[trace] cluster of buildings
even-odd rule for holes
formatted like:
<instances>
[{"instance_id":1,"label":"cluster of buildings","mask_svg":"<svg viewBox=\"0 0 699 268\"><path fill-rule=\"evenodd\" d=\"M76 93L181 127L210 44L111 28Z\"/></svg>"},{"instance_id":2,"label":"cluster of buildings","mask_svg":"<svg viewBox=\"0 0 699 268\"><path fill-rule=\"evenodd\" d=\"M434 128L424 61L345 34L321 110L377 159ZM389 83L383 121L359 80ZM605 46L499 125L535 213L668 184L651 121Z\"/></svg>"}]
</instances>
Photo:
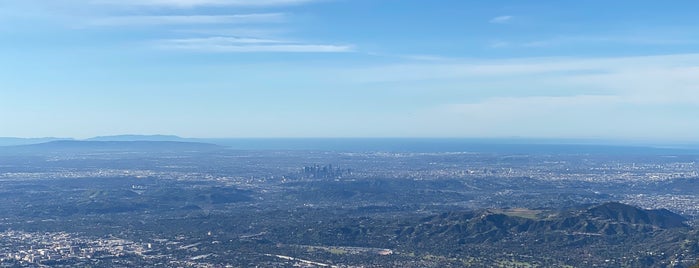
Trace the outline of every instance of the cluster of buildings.
<instances>
[{"instance_id":1,"label":"cluster of buildings","mask_svg":"<svg viewBox=\"0 0 699 268\"><path fill-rule=\"evenodd\" d=\"M88 264L100 259L109 259L130 256L141 256L147 252L151 246L150 244L142 244L127 240L110 237L98 239L77 237L65 232L48 232L40 233L8 230L0 233L0 264L12 263L21 264L49 265L54 264L73 265Z\"/></svg>"}]
</instances>

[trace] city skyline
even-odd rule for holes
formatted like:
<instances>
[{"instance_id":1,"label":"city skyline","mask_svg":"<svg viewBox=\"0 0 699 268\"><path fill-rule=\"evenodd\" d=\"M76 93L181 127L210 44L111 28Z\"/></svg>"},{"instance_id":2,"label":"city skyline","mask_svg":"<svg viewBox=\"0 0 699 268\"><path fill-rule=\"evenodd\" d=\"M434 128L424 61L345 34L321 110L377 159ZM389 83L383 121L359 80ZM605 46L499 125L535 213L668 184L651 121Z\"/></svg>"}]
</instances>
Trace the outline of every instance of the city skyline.
<instances>
[{"instance_id":1,"label":"city skyline","mask_svg":"<svg viewBox=\"0 0 699 268\"><path fill-rule=\"evenodd\" d=\"M555 1L429 1L257 0L166 0L114 1L108 0L0 1L0 111L1 137L88 137L121 134L171 134L187 137L371 137L564 138L699 141L699 56L699 30L692 26L698 2L688 1L668 3L627 1L588 1L581 3Z\"/></svg>"}]
</instances>

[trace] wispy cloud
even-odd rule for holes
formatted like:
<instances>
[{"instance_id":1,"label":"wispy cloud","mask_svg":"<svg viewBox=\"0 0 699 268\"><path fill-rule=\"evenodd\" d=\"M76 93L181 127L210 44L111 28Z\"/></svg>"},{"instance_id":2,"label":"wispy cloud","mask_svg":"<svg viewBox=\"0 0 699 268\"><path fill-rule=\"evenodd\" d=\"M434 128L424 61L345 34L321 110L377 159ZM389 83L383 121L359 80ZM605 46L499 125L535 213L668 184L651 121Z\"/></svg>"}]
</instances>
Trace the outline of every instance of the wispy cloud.
<instances>
[{"instance_id":1,"label":"wispy cloud","mask_svg":"<svg viewBox=\"0 0 699 268\"><path fill-rule=\"evenodd\" d=\"M419 115L417 124L424 125L428 129L448 130L448 133L459 133L463 135L476 136L504 137L511 136L514 130L519 136L530 137L569 137L592 138L604 137L648 139L661 138L671 138L681 140L696 139L692 134L699 130L697 118L689 114L679 115L679 117L667 117L665 108L629 102L626 96L592 95L575 95L558 97L544 96L490 98L482 101L469 103L444 105L425 111ZM684 130L678 133L678 129ZM454 122L465 122L460 124Z\"/></svg>"},{"instance_id":2,"label":"wispy cloud","mask_svg":"<svg viewBox=\"0 0 699 268\"><path fill-rule=\"evenodd\" d=\"M282 40L230 37L208 37L206 38L172 39L156 41L156 47L163 49L219 53L241 53L264 52L312 53L336 53L349 52L353 51L353 47L346 45L312 44L283 41Z\"/></svg>"},{"instance_id":3,"label":"wispy cloud","mask_svg":"<svg viewBox=\"0 0 699 268\"><path fill-rule=\"evenodd\" d=\"M271 38L282 35L289 34L289 30L284 29L279 27L275 28L269 27L264 27L267 25L237 25L233 26L227 25L223 27L208 27L204 25L200 28L173 29L169 32L192 36L209 36L213 37L222 36L253 36L257 38Z\"/></svg>"},{"instance_id":4,"label":"wispy cloud","mask_svg":"<svg viewBox=\"0 0 699 268\"><path fill-rule=\"evenodd\" d=\"M507 59L492 60L458 59L442 62L423 62L415 61L407 63L375 66L350 70L343 70L337 74L327 76L340 77L349 83L413 85L428 81L433 85L442 81L457 82L465 91L474 90L480 92L506 92L517 95L526 95L532 92L544 92L555 95L596 94L623 96L624 100L630 103L654 105L685 104L699 105L699 58L699 54L677 54L670 55L626 57L570 58L563 57L549 58Z\"/></svg>"},{"instance_id":5,"label":"wispy cloud","mask_svg":"<svg viewBox=\"0 0 699 268\"><path fill-rule=\"evenodd\" d=\"M344 45L304 42L292 42L283 40L272 32L280 30L279 26L288 27L290 22L287 18L287 13L262 13L227 15L149 15L137 16L127 15L102 17L88 22L92 26L121 26L128 27L151 26L161 26L168 31L150 42L151 47L164 50L215 53L260 53L264 52L279 53L337 53L353 51L353 47L349 45ZM93 0L91 3L127 6L138 10L153 11L147 7L156 7L192 8L208 6L219 6L228 9L239 7L256 7L260 10L271 10L276 7L299 4L305 4L324 0L117 0ZM245 25L241 28L228 28L233 25ZM207 25L197 29L191 29L197 25ZM178 38L169 38L174 32ZM269 27L276 23L282 23L276 27ZM198 11L203 9L192 9Z\"/></svg>"},{"instance_id":6,"label":"wispy cloud","mask_svg":"<svg viewBox=\"0 0 699 268\"><path fill-rule=\"evenodd\" d=\"M134 42L133 38L124 41L129 45L138 44L146 44L149 49L154 47L182 51L219 52L237 53L252 52L301 52L334 53L355 51L353 45L337 44L333 41L310 42L298 39L293 42L286 41L292 33L303 31L297 28L292 18L294 14L284 9L288 6L308 4L334 0L54 0L50 1L38 0L25 0L8 4L9 14L23 14L27 17L39 17L57 26L73 29L104 27L107 32L112 26L123 33L113 39L118 43L125 32L149 27L151 37ZM246 7L254 8L251 13L239 13ZM0 21L6 11L0 7ZM134 35L136 39L143 35Z\"/></svg>"},{"instance_id":7,"label":"wispy cloud","mask_svg":"<svg viewBox=\"0 0 699 268\"><path fill-rule=\"evenodd\" d=\"M233 24L256 23L271 23L284 21L285 15L281 13L259 13L256 14L222 15L190 15L186 16L178 15L154 16L119 16L98 18L90 21L89 24L95 26L123 26L160 25L182 25L205 24Z\"/></svg>"},{"instance_id":8,"label":"wispy cloud","mask_svg":"<svg viewBox=\"0 0 699 268\"><path fill-rule=\"evenodd\" d=\"M447 132L452 135L506 137L515 133L520 136L533 137L607 137L651 139L658 138L671 138L679 140L693 140L699 128L699 119L695 116L699 97L699 54L676 54L655 56L576 58L544 58L485 60L461 59L459 63L423 63L417 62L401 65L386 65L359 71L343 71L345 81L376 82L380 83L364 83L365 87L393 88L413 92L441 90L445 94L455 94L452 98L443 100L416 113L405 125L412 126L417 125L424 126L419 130L404 128L405 133L416 135L437 136ZM337 75L325 75L337 79Z\"/></svg>"},{"instance_id":9,"label":"wispy cloud","mask_svg":"<svg viewBox=\"0 0 699 268\"><path fill-rule=\"evenodd\" d=\"M657 33L659 34L649 33L641 35L630 35L626 34L610 35L569 35L557 36L546 39L535 40L531 41L515 43L514 45L520 47L552 47L574 45L603 44L610 45L689 45L699 43L696 39L688 37L678 36L668 36L667 34Z\"/></svg>"},{"instance_id":10,"label":"wispy cloud","mask_svg":"<svg viewBox=\"0 0 699 268\"><path fill-rule=\"evenodd\" d=\"M488 22L495 24L504 24L508 23L512 21L514 17L513 16L505 15L503 16L498 16L493 18Z\"/></svg>"},{"instance_id":11,"label":"wispy cloud","mask_svg":"<svg viewBox=\"0 0 699 268\"><path fill-rule=\"evenodd\" d=\"M510 45L510 43L505 41L493 41L495 42L491 42L489 46L492 48L500 48L509 47Z\"/></svg>"},{"instance_id":12,"label":"wispy cloud","mask_svg":"<svg viewBox=\"0 0 699 268\"><path fill-rule=\"evenodd\" d=\"M247 7L245 6L256 7L283 6L302 4L313 2L317 2L319 0L93 0L91 3L96 4L127 5L140 6L160 6L185 8L201 6L228 6Z\"/></svg>"},{"instance_id":13,"label":"wispy cloud","mask_svg":"<svg viewBox=\"0 0 699 268\"><path fill-rule=\"evenodd\" d=\"M431 62L447 62L453 60L453 58L446 57L442 56L425 54L398 54L378 52L364 52L364 54L377 57L390 58L408 60L414 61Z\"/></svg>"}]
</instances>

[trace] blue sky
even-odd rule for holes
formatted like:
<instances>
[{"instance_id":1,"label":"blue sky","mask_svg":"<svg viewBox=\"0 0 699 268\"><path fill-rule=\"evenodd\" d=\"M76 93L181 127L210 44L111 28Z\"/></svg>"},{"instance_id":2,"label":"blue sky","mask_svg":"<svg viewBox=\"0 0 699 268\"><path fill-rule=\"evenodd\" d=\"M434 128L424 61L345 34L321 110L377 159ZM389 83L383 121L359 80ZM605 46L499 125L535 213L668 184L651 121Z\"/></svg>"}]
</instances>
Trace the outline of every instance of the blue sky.
<instances>
[{"instance_id":1,"label":"blue sky","mask_svg":"<svg viewBox=\"0 0 699 268\"><path fill-rule=\"evenodd\" d=\"M696 20L698 1L491 1L293 0L0 0L0 136L40 137L45 136L78 137L129 133L146 134L174 134L189 137L499 137L588 138L680 141L699 141L699 27Z\"/></svg>"}]
</instances>

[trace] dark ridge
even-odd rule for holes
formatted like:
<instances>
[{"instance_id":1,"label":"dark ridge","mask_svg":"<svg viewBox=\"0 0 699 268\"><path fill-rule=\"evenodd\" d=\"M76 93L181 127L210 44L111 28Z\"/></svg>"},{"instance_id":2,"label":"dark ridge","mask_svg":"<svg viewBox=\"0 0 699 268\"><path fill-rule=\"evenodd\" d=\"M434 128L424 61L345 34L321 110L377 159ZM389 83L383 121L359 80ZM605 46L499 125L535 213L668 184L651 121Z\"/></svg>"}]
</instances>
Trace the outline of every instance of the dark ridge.
<instances>
[{"instance_id":1,"label":"dark ridge","mask_svg":"<svg viewBox=\"0 0 699 268\"><path fill-rule=\"evenodd\" d=\"M396 230L399 239L410 241L428 241L432 240L449 241L459 244L468 243L478 243L498 241L512 235L525 234L544 237L548 237L557 234L564 238L565 234L595 234L607 237L620 236L645 235L652 233L657 230L664 230L689 227L684 223L686 219L679 215L665 209L653 210L647 210L615 202L598 205L588 209L559 213L547 212L550 216L539 218L529 218L486 210L478 212L455 212L445 213L424 218L414 224Z\"/></svg>"},{"instance_id":2,"label":"dark ridge","mask_svg":"<svg viewBox=\"0 0 699 268\"><path fill-rule=\"evenodd\" d=\"M665 209L649 210L642 209L632 206L616 202L608 202L588 209L587 211L592 217L620 222L635 224L643 224L650 225L662 228L670 228L683 227L688 226L684 223L687 219L682 216Z\"/></svg>"}]
</instances>

